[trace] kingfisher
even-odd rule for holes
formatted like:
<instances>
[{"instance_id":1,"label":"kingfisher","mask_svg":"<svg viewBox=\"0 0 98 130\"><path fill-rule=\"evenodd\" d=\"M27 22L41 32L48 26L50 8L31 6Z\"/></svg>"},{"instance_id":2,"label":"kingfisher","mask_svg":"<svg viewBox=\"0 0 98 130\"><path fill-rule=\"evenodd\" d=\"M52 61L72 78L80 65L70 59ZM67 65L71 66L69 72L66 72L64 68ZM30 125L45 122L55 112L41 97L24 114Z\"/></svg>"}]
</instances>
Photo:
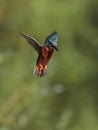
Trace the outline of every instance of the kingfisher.
<instances>
[{"instance_id":1,"label":"kingfisher","mask_svg":"<svg viewBox=\"0 0 98 130\"><path fill-rule=\"evenodd\" d=\"M54 48L57 52L58 51L57 46L58 35L57 32L53 32L52 34L47 37L46 38L43 46L39 44L39 43L35 38L28 36L30 35L24 35L26 34L22 33L21 34L33 48L37 51L38 55L38 56L35 69L34 70L33 75L36 77L44 77L46 75L47 65L54 51Z\"/></svg>"}]
</instances>

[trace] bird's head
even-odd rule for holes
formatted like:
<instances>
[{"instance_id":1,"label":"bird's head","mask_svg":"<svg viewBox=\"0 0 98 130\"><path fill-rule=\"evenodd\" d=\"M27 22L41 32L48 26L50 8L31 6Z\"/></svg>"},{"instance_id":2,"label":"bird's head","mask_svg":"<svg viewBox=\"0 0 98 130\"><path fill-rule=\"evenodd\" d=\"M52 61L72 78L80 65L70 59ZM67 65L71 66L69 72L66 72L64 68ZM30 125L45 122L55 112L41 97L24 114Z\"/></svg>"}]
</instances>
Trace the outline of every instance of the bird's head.
<instances>
[{"instance_id":1,"label":"bird's head","mask_svg":"<svg viewBox=\"0 0 98 130\"><path fill-rule=\"evenodd\" d=\"M52 47L57 51L58 51L57 46L58 35L57 32L53 32L52 34L47 37L45 41L45 45L48 47Z\"/></svg>"}]
</instances>

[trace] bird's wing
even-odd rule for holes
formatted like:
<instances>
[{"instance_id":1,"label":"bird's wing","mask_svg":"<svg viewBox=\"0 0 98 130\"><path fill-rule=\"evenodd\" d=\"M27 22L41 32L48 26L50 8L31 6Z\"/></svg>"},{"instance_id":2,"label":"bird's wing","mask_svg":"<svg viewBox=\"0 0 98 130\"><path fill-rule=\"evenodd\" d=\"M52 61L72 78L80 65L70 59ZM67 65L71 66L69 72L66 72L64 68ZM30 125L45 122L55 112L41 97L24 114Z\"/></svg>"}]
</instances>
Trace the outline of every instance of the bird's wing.
<instances>
[{"instance_id":1,"label":"bird's wing","mask_svg":"<svg viewBox=\"0 0 98 130\"><path fill-rule=\"evenodd\" d=\"M33 45L33 47L39 54L41 46L39 44L37 40L29 36L22 33L20 33L28 42L32 47Z\"/></svg>"}]
</instances>

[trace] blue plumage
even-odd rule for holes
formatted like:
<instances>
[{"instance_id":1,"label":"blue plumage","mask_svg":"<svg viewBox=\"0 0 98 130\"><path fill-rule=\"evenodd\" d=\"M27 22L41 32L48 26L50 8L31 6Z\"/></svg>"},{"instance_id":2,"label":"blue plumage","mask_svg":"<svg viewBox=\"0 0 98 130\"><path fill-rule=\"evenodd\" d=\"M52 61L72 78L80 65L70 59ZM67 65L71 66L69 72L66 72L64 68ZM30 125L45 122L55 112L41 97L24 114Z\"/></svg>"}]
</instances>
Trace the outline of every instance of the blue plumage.
<instances>
[{"instance_id":1,"label":"blue plumage","mask_svg":"<svg viewBox=\"0 0 98 130\"><path fill-rule=\"evenodd\" d=\"M53 46L57 46L58 35L57 32L52 33L50 36L48 36L45 41L46 46L51 46L52 43Z\"/></svg>"}]
</instances>

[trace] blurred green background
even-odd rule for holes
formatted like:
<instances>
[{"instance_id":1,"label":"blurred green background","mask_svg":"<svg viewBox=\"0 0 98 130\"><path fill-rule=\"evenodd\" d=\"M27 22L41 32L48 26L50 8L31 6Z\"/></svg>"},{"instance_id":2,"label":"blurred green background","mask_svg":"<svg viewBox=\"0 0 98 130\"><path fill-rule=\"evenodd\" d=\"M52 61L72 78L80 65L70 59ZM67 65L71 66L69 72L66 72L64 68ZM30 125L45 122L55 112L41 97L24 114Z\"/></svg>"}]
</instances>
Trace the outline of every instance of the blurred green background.
<instances>
[{"instance_id":1,"label":"blurred green background","mask_svg":"<svg viewBox=\"0 0 98 130\"><path fill-rule=\"evenodd\" d=\"M98 0L0 0L0 130L98 130L98 65ZM46 77L42 78L37 78L32 75L32 73L35 67L37 57L37 53L32 48L19 34L20 31L31 36L35 37L40 43L44 44L44 39L54 31L57 31L59 35L58 46L59 52L55 51L53 56L48 66L48 71Z\"/></svg>"}]
</instances>

